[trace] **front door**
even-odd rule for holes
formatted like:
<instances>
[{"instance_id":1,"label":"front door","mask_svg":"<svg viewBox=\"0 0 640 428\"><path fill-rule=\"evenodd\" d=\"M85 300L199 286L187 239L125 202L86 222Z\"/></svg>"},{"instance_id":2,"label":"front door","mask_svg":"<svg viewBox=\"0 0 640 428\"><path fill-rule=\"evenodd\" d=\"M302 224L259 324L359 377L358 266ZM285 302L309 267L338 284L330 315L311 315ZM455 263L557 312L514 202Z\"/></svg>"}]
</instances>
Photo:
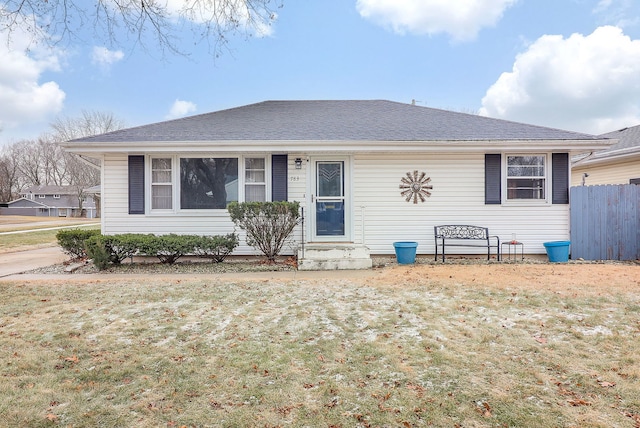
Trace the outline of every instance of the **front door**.
<instances>
[{"instance_id":1,"label":"front door","mask_svg":"<svg viewBox=\"0 0 640 428\"><path fill-rule=\"evenodd\" d=\"M347 195L348 183L347 176L348 158L339 158L341 159L323 160L318 159L313 161L313 172L314 176L312 192L312 237L313 241L344 241L348 239L349 221L348 200Z\"/></svg>"}]
</instances>

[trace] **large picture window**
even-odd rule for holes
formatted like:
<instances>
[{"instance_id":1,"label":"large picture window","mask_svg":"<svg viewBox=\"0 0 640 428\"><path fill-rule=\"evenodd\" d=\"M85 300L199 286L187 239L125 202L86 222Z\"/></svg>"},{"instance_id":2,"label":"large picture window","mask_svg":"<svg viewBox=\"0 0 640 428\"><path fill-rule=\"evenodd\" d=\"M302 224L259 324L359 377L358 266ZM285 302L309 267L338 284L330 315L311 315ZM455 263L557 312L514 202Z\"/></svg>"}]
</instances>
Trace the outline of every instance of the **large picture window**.
<instances>
[{"instance_id":1,"label":"large picture window","mask_svg":"<svg viewBox=\"0 0 640 428\"><path fill-rule=\"evenodd\" d=\"M545 193L546 185L546 155L509 155L507 158L507 200L544 200L546 197Z\"/></svg>"},{"instance_id":2,"label":"large picture window","mask_svg":"<svg viewBox=\"0 0 640 428\"><path fill-rule=\"evenodd\" d=\"M180 158L180 209L225 209L229 202L238 200L238 158Z\"/></svg>"}]
</instances>

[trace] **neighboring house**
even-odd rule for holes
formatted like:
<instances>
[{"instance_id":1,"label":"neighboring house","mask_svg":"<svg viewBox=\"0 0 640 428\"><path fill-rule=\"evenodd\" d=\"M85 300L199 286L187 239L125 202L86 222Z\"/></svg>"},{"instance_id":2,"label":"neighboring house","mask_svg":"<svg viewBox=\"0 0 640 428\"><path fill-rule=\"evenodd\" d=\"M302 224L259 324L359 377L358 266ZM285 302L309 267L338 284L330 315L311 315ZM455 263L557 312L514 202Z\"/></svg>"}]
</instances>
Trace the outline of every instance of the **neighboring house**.
<instances>
[{"instance_id":1,"label":"neighboring house","mask_svg":"<svg viewBox=\"0 0 640 428\"><path fill-rule=\"evenodd\" d=\"M602 135L599 137L617 139L617 143L606 149L575 157L572 161L572 177L571 181L573 186L582 185L630 184L640 184L640 125L625 128Z\"/></svg>"},{"instance_id":2,"label":"neighboring house","mask_svg":"<svg viewBox=\"0 0 640 428\"><path fill-rule=\"evenodd\" d=\"M19 199L9 202L6 208L1 208L0 213L6 215L20 215L54 217L77 217L96 218L96 207L92 196L85 191L75 186L58 186L42 185L40 186L33 186L21 191ZM81 195L83 199L82 208L80 208L79 199Z\"/></svg>"},{"instance_id":3,"label":"neighboring house","mask_svg":"<svg viewBox=\"0 0 640 428\"><path fill-rule=\"evenodd\" d=\"M304 226L294 232L295 244L285 250L292 255L304 240L304 250L299 252L299 263L325 249L329 259L365 258L352 264L326 263L327 268L371 266L369 254L393 254L393 241L418 241L418 254L434 254L434 225L463 224L484 226L503 240L511 240L514 234L525 246L525 253L545 253L543 242L569 239L569 202L570 156L604 149L614 142L596 136L375 99L371 101L270 101L78 139L63 144L68 151L101 159L103 168L102 209L102 232L108 234L135 233L226 234L235 230L225 207L232 200L249 201L278 200L299 201L304 210ZM236 254L256 254L242 239ZM458 253L483 253L483 249L458 248Z\"/></svg>"}]
</instances>

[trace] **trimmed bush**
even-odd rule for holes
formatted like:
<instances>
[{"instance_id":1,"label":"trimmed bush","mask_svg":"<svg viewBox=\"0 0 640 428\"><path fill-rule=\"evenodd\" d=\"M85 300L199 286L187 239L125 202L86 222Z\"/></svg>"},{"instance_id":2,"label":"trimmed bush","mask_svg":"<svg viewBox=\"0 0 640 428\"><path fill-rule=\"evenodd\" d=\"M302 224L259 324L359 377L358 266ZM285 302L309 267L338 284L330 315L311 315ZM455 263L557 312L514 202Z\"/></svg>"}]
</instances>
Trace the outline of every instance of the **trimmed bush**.
<instances>
[{"instance_id":1,"label":"trimmed bush","mask_svg":"<svg viewBox=\"0 0 640 428\"><path fill-rule=\"evenodd\" d=\"M223 236L219 235L213 236L200 236L195 239L195 243L194 254L203 257L208 258L217 263L223 262L228 255L230 255L239 244L238 235L233 233Z\"/></svg>"},{"instance_id":2,"label":"trimmed bush","mask_svg":"<svg viewBox=\"0 0 640 428\"><path fill-rule=\"evenodd\" d=\"M164 264L173 264L181 257L185 255L194 253L195 243L197 236L193 235L183 235L170 234L161 236L149 235L145 235L141 242L140 252L149 256L155 256Z\"/></svg>"},{"instance_id":3,"label":"trimmed bush","mask_svg":"<svg viewBox=\"0 0 640 428\"><path fill-rule=\"evenodd\" d=\"M135 255L139 252L140 244L140 235L136 234L121 234L117 235L103 236L105 248L110 252L110 262L116 264L120 264L124 259L133 257Z\"/></svg>"},{"instance_id":4,"label":"trimmed bush","mask_svg":"<svg viewBox=\"0 0 640 428\"><path fill-rule=\"evenodd\" d=\"M85 243L90 237L100 235L100 230L96 229L64 229L57 232L56 236L59 246L62 247L63 251L73 259L82 259L87 257Z\"/></svg>"},{"instance_id":5,"label":"trimmed bush","mask_svg":"<svg viewBox=\"0 0 640 428\"><path fill-rule=\"evenodd\" d=\"M164 235L142 234L98 235L90 237L85 243L86 254L91 258L98 269L103 270L107 268L109 264L120 264L124 259L138 255L157 257L162 264L175 264L181 256L192 255L209 258L218 263L222 262L238 246L238 236L234 233L222 236L178 235L174 234Z\"/></svg>"},{"instance_id":6,"label":"trimmed bush","mask_svg":"<svg viewBox=\"0 0 640 428\"><path fill-rule=\"evenodd\" d=\"M245 203L231 202L227 208L234 224L245 231L247 244L261 251L270 262L274 262L287 239L299 222L299 202L249 202Z\"/></svg>"}]
</instances>

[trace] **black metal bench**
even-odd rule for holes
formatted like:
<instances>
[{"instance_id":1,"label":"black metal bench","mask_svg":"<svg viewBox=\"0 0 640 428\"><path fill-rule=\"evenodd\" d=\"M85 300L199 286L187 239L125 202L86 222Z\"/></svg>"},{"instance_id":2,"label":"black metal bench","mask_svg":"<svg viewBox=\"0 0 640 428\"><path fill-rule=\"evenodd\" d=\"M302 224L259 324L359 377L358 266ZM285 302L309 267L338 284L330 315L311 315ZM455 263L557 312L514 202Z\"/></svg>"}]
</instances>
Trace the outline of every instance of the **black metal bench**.
<instances>
[{"instance_id":1,"label":"black metal bench","mask_svg":"<svg viewBox=\"0 0 640 428\"><path fill-rule=\"evenodd\" d=\"M445 262L445 248L452 247L487 247L487 260L490 260L492 247L496 249L497 260L500 261L500 240L498 236L490 236L488 228L468 225L441 225L439 226L434 226L435 244L435 259L437 262L438 256L438 248L442 247L442 261ZM463 241L478 241L477 243L469 242L460 242ZM492 245L492 239L495 240L495 245Z\"/></svg>"}]
</instances>

